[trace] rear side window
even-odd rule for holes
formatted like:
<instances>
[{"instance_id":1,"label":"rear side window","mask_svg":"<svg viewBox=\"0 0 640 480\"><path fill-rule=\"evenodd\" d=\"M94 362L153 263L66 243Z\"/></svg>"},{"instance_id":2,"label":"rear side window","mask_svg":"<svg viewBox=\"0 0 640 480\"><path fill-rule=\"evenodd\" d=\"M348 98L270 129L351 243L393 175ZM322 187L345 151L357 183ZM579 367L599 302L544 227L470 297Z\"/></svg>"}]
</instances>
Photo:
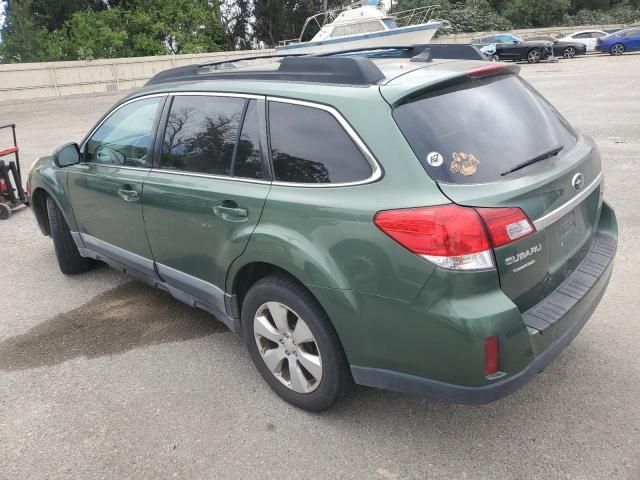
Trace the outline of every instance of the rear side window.
<instances>
[{"instance_id":1,"label":"rear side window","mask_svg":"<svg viewBox=\"0 0 640 480\"><path fill-rule=\"evenodd\" d=\"M319 183L344 183L364 180L372 175L372 167L356 145L334 116L322 109L299 105L272 101L269 105L269 124L272 158L275 177L276 181L314 184Z\"/></svg>"},{"instance_id":2,"label":"rear side window","mask_svg":"<svg viewBox=\"0 0 640 480\"><path fill-rule=\"evenodd\" d=\"M576 144L576 135L560 114L532 88L518 76L512 75L470 82L463 86L437 92L395 108L393 116L408 142L428 173L434 180L455 184L493 182L505 178L503 174L524 163L554 150L561 153Z\"/></svg>"},{"instance_id":3,"label":"rear side window","mask_svg":"<svg viewBox=\"0 0 640 480\"><path fill-rule=\"evenodd\" d=\"M175 96L167 121L160 160L161 168L216 175L229 175L231 171L231 164L246 100L239 98L208 96Z\"/></svg>"}]
</instances>

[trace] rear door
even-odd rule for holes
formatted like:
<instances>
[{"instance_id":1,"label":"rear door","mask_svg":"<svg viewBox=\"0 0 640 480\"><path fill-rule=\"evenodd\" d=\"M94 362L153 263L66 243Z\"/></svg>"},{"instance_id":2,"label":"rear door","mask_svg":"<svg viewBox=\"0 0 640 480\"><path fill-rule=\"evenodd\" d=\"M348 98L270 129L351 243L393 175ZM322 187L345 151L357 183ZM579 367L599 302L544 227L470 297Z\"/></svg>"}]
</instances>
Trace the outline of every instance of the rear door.
<instances>
[{"instance_id":1,"label":"rear door","mask_svg":"<svg viewBox=\"0 0 640 480\"><path fill-rule=\"evenodd\" d=\"M270 180L263 153L266 143L264 99L257 97L230 96L223 94L189 94L173 96L159 138L159 157L144 185L144 215L150 246L160 275L168 283L198 298L210 306L224 312L224 288L227 270L232 261L242 253L261 215L270 186Z\"/></svg>"},{"instance_id":2,"label":"rear door","mask_svg":"<svg viewBox=\"0 0 640 480\"><path fill-rule=\"evenodd\" d=\"M583 249L593 236L598 221L601 202L601 165L598 151L590 139L577 134L558 113L531 87L515 74L468 81L460 86L438 91L397 107L393 113L396 121L429 175L437 182L444 194L457 204L480 207L520 207L534 224L537 232L494 250L503 291L523 310L536 303L568 276L582 258ZM431 165L427 159L438 157L444 160Z\"/></svg>"}]
</instances>

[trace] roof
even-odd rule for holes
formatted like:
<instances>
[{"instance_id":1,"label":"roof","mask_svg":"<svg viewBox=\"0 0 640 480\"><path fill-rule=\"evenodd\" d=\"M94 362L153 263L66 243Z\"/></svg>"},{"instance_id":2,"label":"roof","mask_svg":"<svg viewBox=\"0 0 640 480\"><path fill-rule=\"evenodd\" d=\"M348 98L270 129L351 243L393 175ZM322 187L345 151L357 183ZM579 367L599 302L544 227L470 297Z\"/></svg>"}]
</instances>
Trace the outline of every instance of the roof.
<instances>
[{"instance_id":1,"label":"roof","mask_svg":"<svg viewBox=\"0 0 640 480\"><path fill-rule=\"evenodd\" d=\"M379 99L379 91L383 89L389 94L389 98L401 98L404 92L413 92L426 86L464 75L467 69L488 64L486 58L476 47L468 45L426 45L400 46L367 50L361 49L312 55L269 55L181 67L162 72L150 80L140 93L184 91L211 91L276 96L286 96L303 100L330 101L341 97L368 98L375 94Z\"/></svg>"}]
</instances>

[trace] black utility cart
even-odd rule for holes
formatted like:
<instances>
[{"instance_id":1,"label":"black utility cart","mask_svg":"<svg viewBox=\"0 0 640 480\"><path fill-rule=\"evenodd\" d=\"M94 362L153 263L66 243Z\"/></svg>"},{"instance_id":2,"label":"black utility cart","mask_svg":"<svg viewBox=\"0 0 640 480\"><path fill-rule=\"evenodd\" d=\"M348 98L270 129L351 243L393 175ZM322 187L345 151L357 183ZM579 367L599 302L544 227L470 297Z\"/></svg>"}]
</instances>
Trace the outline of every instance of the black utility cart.
<instances>
[{"instance_id":1,"label":"black utility cart","mask_svg":"<svg viewBox=\"0 0 640 480\"><path fill-rule=\"evenodd\" d=\"M10 217L12 211L22 206L29 204L29 199L23 188L22 184L19 157L19 149L17 142L15 128L15 124L0 126L0 130L11 128L14 145L0 150L0 220L4 220ZM14 160L9 160L5 161L3 157L14 155Z\"/></svg>"}]
</instances>

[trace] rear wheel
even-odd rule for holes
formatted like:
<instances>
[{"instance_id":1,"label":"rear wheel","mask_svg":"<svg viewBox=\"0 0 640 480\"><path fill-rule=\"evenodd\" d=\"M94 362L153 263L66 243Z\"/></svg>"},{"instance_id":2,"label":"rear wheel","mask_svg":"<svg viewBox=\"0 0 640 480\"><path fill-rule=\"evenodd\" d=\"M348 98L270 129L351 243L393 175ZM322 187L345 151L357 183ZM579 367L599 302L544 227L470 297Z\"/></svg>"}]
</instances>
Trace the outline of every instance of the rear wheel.
<instances>
[{"instance_id":1,"label":"rear wheel","mask_svg":"<svg viewBox=\"0 0 640 480\"><path fill-rule=\"evenodd\" d=\"M326 314L312 295L300 284L284 274L273 274L257 282L247 293L242 306L242 322L244 339L253 361L263 378L276 393L289 403L308 411L321 411L329 408L344 395L351 381L348 364L337 335Z\"/></svg>"},{"instance_id":2,"label":"rear wheel","mask_svg":"<svg viewBox=\"0 0 640 480\"><path fill-rule=\"evenodd\" d=\"M89 270L92 264L91 260L80 255L77 247L72 237L67 223L60 209L50 196L46 202L51 234L57 259L61 272L65 274L77 274Z\"/></svg>"},{"instance_id":3,"label":"rear wheel","mask_svg":"<svg viewBox=\"0 0 640 480\"><path fill-rule=\"evenodd\" d=\"M625 51L625 47L622 43L618 43L614 45L613 45L610 50L610 54L615 56L622 55Z\"/></svg>"},{"instance_id":4,"label":"rear wheel","mask_svg":"<svg viewBox=\"0 0 640 480\"><path fill-rule=\"evenodd\" d=\"M576 51L574 47L566 47L563 52L563 57L566 59L571 59L575 57Z\"/></svg>"},{"instance_id":5,"label":"rear wheel","mask_svg":"<svg viewBox=\"0 0 640 480\"><path fill-rule=\"evenodd\" d=\"M528 52L527 59L528 63L534 64L535 63L539 63L542 58L542 52L540 49L534 48Z\"/></svg>"}]
</instances>

